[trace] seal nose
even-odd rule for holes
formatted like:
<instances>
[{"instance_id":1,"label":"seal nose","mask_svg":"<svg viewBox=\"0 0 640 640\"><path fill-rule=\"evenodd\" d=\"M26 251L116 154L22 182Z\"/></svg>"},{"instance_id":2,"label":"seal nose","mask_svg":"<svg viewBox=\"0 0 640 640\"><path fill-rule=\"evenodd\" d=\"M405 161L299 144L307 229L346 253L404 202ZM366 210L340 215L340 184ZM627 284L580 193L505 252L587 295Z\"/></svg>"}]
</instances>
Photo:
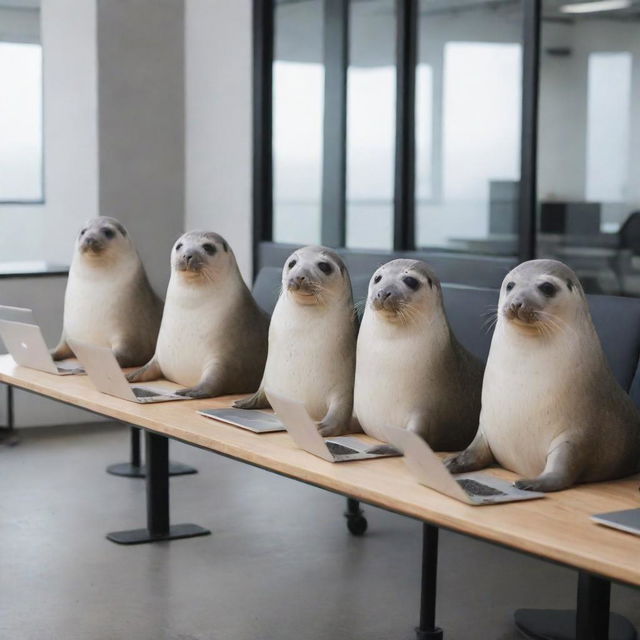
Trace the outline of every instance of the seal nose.
<instances>
[{"instance_id":1,"label":"seal nose","mask_svg":"<svg viewBox=\"0 0 640 640\"><path fill-rule=\"evenodd\" d=\"M382 302L383 302L391 295L391 291L387 289L383 289L376 294L376 298Z\"/></svg>"},{"instance_id":2,"label":"seal nose","mask_svg":"<svg viewBox=\"0 0 640 640\"><path fill-rule=\"evenodd\" d=\"M187 265L190 265L193 260L195 256L196 255L192 252L188 252L184 254L184 259Z\"/></svg>"},{"instance_id":3,"label":"seal nose","mask_svg":"<svg viewBox=\"0 0 640 640\"><path fill-rule=\"evenodd\" d=\"M515 301L510 304L510 308L513 313L517 313L521 309L523 305L522 301L517 300L519 301Z\"/></svg>"}]
</instances>

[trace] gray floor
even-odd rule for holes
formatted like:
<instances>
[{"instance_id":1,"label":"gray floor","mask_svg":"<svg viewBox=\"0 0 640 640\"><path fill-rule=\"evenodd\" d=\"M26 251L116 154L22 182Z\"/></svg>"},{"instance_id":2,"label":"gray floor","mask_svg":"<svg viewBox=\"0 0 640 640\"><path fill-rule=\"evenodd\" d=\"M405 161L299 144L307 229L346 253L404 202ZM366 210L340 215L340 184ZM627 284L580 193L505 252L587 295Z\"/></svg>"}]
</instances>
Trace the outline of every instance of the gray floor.
<instances>
[{"instance_id":1,"label":"gray floor","mask_svg":"<svg viewBox=\"0 0 640 640\"><path fill-rule=\"evenodd\" d=\"M126 457L128 432L117 424L25 430L20 446L0 449L0 638L16 640L292 640L413 640L418 606L420 524L367 506L370 533L359 539L348 535L341 514L345 503L340 497L187 446L171 443L172 458L196 465L201 473L172 480L172 521L195 522L214 530L210 537L131 547L116 546L104 539L105 532L143 525L144 513L144 482L105 475L104 466ZM511 624L511 611L520 606L569 607L574 601L576 573L448 532L441 534L438 615L447 640L510 640L518 637ZM640 625L640 591L614 586L612 607Z\"/></svg>"}]
</instances>

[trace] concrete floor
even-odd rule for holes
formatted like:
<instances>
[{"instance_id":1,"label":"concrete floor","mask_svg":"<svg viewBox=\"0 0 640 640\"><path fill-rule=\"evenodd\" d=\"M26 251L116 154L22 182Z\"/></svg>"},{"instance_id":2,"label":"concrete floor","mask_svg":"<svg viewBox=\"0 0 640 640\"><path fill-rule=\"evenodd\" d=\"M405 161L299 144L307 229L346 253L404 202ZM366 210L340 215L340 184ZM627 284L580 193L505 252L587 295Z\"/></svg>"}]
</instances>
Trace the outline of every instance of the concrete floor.
<instances>
[{"instance_id":1,"label":"concrete floor","mask_svg":"<svg viewBox=\"0 0 640 640\"><path fill-rule=\"evenodd\" d=\"M95 425L24 430L18 447L0 449L0 639L23 640L413 640L418 611L420 556L420 523L366 506L370 529L364 538L352 538L345 529L343 498L183 445L171 443L172 459L196 465L200 474L172 480L172 522L194 522L212 529L213 536L125 548L106 541L105 532L144 525L144 481L107 476L105 466L126 457L129 433L121 425ZM516 607L571 607L574 601L576 576L574 572L448 532L441 533L438 618L448 640L511 640L519 637L510 621ZM631 618L640 629L640 591L616 586L613 590L613 609Z\"/></svg>"}]
</instances>

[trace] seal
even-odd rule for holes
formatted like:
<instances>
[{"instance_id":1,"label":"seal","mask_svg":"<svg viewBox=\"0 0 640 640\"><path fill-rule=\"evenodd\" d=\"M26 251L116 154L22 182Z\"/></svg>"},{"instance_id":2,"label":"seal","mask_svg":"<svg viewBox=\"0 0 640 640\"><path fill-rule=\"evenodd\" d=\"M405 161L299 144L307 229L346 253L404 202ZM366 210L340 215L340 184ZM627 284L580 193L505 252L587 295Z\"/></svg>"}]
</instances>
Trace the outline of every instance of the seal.
<instances>
[{"instance_id":1,"label":"seal","mask_svg":"<svg viewBox=\"0 0 640 640\"><path fill-rule=\"evenodd\" d=\"M515 482L518 488L547 492L565 489L576 483L608 480L628 475L640 469L640 415L629 397L616 381L610 370L591 319L587 301L578 278L568 266L555 260L533 260L519 265L507 275L501 287L496 328L493 336L484 379L479 430L473 442L466 450L446 462L452 473L481 469L495 462L525 478Z\"/></svg>"},{"instance_id":2,"label":"seal","mask_svg":"<svg viewBox=\"0 0 640 640\"><path fill-rule=\"evenodd\" d=\"M343 434L353 430L352 417L356 338L355 316L350 278L342 259L332 250L319 246L307 246L297 250L286 260L282 274L282 289L273 313L269 330L269 350L264 376L257 392L249 398L236 402L234 406L249 409L270 407L264 389L304 401L308 413L318 424L319 432L324 436Z\"/></svg>"},{"instance_id":3,"label":"seal","mask_svg":"<svg viewBox=\"0 0 640 640\"><path fill-rule=\"evenodd\" d=\"M375 271L369 283L368 295L357 343L354 407L356 416L364 432L380 440L386 441L385 427L392 426L408 429L423 437L434 450L457 450L468 445L476 433L480 408L483 365L459 343L449 325L443 304L441 284L433 271L425 262L411 259L396 259L385 264Z\"/></svg>"},{"instance_id":4,"label":"seal","mask_svg":"<svg viewBox=\"0 0 640 640\"><path fill-rule=\"evenodd\" d=\"M187 387L176 393L194 398L202 398L237 393L246 393L256 388L263 374L267 351L268 317L258 306L242 278L233 253L226 240L216 233L203 231L190 231L181 236L174 245L171 256L172 270L155 355L145 366L127 376L131 382L149 381L162 377Z\"/></svg>"},{"instance_id":5,"label":"seal","mask_svg":"<svg viewBox=\"0 0 640 640\"><path fill-rule=\"evenodd\" d=\"M97 217L87 222L77 236L65 294L62 337L51 355L55 361L74 356L67 343L67 338L111 348L121 367L141 366L153 355L161 321L163 303L152 289L131 238L124 226L113 217Z\"/></svg>"}]
</instances>

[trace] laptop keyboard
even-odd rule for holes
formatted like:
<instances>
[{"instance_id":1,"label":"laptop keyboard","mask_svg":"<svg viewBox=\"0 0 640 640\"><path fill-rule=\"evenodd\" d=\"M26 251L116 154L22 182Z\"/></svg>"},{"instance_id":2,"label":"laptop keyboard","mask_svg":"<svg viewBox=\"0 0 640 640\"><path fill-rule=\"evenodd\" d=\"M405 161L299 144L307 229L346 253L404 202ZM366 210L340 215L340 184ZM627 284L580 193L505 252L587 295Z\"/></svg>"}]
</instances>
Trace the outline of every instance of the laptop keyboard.
<instances>
[{"instance_id":1,"label":"laptop keyboard","mask_svg":"<svg viewBox=\"0 0 640 640\"><path fill-rule=\"evenodd\" d=\"M326 445L330 452L334 455L346 455L358 453L360 452L354 449L332 441L326 441Z\"/></svg>"},{"instance_id":2,"label":"laptop keyboard","mask_svg":"<svg viewBox=\"0 0 640 640\"><path fill-rule=\"evenodd\" d=\"M497 496L506 495L505 493L499 490L471 479L460 479L456 481L469 495L484 496Z\"/></svg>"},{"instance_id":3,"label":"laptop keyboard","mask_svg":"<svg viewBox=\"0 0 640 640\"><path fill-rule=\"evenodd\" d=\"M151 390L139 387L132 387L132 391L137 398L142 398L157 397L162 394L160 394L156 391Z\"/></svg>"}]
</instances>

